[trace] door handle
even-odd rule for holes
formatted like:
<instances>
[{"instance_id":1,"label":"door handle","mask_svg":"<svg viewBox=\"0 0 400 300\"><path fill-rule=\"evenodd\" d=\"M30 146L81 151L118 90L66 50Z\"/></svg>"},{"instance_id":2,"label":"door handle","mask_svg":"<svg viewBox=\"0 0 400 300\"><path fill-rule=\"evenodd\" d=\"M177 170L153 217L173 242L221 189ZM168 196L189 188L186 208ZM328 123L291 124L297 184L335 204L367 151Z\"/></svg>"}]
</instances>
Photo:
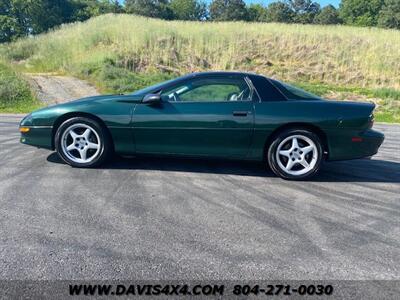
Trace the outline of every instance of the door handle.
<instances>
[{"instance_id":1,"label":"door handle","mask_svg":"<svg viewBox=\"0 0 400 300\"><path fill-rule=\"evenodd\" d=\"M233 116L237 116L244 117L248 115L249 114L251 114L251 112L247 111L233 111Z\"/></svg>"}]
</instances>

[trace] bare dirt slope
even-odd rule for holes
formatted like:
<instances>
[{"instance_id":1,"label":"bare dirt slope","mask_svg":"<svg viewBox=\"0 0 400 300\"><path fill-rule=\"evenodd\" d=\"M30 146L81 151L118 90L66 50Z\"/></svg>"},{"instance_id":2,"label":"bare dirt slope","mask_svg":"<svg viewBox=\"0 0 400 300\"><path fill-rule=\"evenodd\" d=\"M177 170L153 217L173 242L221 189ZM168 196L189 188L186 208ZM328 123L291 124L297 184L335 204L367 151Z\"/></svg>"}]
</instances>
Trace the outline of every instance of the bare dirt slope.
<instances>
[{"instance_id":1,"label":"bare dirt slope","mask_svg":"<svg viewBox=\"0 0 400 300\"><path fill-rule=\"evenodd\" d=\"M26 74L29 80L32 87L36 92L38 98L42 101L49 105L52 104L60 103L69 101L84 97L90 96L99 95L99 92L92 86L86 82L82 80L73 77L65 76L61 76L49 74Z\"/></svg>"}]
</instances>

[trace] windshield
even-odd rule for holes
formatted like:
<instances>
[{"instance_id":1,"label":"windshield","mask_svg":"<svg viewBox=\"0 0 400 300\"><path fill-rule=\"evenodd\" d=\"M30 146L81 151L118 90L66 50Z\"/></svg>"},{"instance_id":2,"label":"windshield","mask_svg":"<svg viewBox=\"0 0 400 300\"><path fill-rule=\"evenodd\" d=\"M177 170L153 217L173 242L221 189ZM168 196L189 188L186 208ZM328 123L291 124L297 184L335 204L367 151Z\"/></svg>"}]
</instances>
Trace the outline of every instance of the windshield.
<instances>
[{"instance_id":1,"label":"windshield","mask_svg":"<svg viewBox=\"0 0 400 300\"><path fill-rule=\"evenodd\" d=\"M318 96L313 94L305 91L301 89L285 83L276 80L270 79L273 83L288 99L303 100L309 99L316 100L320 100L322 99Z\"/></svg>"},{"instance_id":2,"label":"windshield","mask_svg":"<svg viewBox=\"0 0 400 300\"><path fill-rule=\"evenodd\" d=\"M146 95L150 93L151 92L155 92L159 90L165 85L176 80L176 79L177 78L162 82L156 84L139 90L132 93L131 95L138 96Z\"/></svg>"}]
</instances>

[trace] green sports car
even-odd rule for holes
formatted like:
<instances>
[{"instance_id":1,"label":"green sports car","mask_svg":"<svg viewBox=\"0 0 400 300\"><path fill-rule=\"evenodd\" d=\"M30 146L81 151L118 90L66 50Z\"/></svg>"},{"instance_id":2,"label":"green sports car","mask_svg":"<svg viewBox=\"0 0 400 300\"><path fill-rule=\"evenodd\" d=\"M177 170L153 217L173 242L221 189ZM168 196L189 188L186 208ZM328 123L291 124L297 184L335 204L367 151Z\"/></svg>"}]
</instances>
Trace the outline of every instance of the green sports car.
<instances>
[{"instance_id":1,"label":"green sports car","mask_svg":"<svg viewBox=\"0 0 400 300\"><path fill-rule=\"evenodd\" d=\"M191 74L142 89L131 94L95 96L49 107L30 113L20 122L21 142L30 145L55 150L64 161L74 167L92 167L100 165L114 152L123 155L175 155L193 157L208 157L265 161L276 175L286 179L305 179L317 174L324 160L342 160L366 157L376 154L384 139L383 133L372 130L374 104L327 101L280 81L249 73L225 72L207 72Z\"/></svg>"}]
</instances>

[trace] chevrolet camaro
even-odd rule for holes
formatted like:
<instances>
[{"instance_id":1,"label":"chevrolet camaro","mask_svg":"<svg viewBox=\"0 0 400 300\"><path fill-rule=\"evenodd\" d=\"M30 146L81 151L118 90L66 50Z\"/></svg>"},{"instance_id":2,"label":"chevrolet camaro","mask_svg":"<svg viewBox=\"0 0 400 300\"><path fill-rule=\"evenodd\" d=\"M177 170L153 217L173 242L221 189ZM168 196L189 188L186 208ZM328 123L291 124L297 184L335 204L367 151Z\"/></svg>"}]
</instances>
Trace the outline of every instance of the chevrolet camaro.
<instances>
[{"instance_id":1,"label":"chevrolet camaro","mask_svg":"<svg viewBox=\"0 0 400 300\"><path fill-rule=\"evenodd\" d=\"M191 74L145 88L130 94L94 96L37 110L25 117L20 123L21 143L54 150L66 163L74 167L95 167L101 164L114 153L122 155L168 155L264 161L275 174L283 178L297 180L309 178L319 171L323 161L345 160L367 157L376 154L384 139L383 134L372 129L374 104L329 101L277 80L250 73L224 72L208 72Z\"/></svg>"}]
</instances>

